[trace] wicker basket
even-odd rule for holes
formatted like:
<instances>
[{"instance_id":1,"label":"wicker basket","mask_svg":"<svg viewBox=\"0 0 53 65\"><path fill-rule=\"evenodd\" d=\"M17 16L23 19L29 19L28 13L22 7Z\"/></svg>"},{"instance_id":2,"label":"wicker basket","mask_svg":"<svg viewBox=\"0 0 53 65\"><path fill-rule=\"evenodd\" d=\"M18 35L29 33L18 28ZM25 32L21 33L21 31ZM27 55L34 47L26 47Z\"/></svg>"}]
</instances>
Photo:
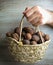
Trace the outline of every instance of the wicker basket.
<instances>
[{"instance_id":1,"label":"wicker basket","mask_svg":"<svg viewBox=\"0 0 53 65\"><path fill-rule=\"evenodd\" d=\"M41 44L31 45L22 45L24 46L17 45L17 41L14 39L9 37L8 39L7 37L9 44L9 46L8 47L11 54L12 56L13 54L13 56L16 61L25 62L33 63L37 61L42 59L44 55L50 41L50 40L45 42Z\"/></svg>"},{"instance_id":2,"label":"wicker basket","mask_svg":"<svg viewBox=\"0 0 53 65\"><path fill-rule=\"evenodd\" d=\"M14 39L10 37L7 38L7 39L9 43L9 46L8 47L11 54L14 58L16 61L25 62L33 63L37 61L42 59L44 55L50 41L50 40L47 41L41 44L31 45L18 45L18 41L17 41ZM21 20L21 25L20 23L21 31L22 33L22 26L24 15ZM20 34L20 38L21 38L21 32ZM40 34L40 36L41 36L41 35ZM22 39L20 39L20 40L21 40Z\"/></svg>"}]
</instances>

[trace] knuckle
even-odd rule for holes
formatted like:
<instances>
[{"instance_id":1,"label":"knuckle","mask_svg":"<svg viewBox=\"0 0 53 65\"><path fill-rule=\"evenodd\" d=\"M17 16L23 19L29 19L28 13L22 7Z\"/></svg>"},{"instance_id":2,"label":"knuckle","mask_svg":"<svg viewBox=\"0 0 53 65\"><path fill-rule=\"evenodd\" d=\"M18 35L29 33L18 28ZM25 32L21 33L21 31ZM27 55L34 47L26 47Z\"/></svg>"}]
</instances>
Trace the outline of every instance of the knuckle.
<instances>
[{"instance_id":1,"label":"knuckle","mask_svg":"<svg viewBox=\"0 0 53 65\"><path fill-rule=\"evenodd\" d=\"M35 6L33 6L32 9L34 10L38 7Z\"/></svg>"},{"instance_id":2,"label":"knuckle","mask_svg":"<svg viewBox=\"0 0 53 65\"><path fill-rule=\"evenodd\" d=\"M35 6L31 7L33 8L37 7Z\"/></svg>"},{"instance_id":3,"label":"knuckle","mask_svg":"<svg viewBox=\"0 0 53 65\"><path fill-rule=\"evenodd\" d=\"M33 8L41 8L38 6L33 6Z\"/></svg>"},{"instance_id":4,"label":"knuckle","mask_svg":"<svg viewBox=\"0 0 53 65\"><path fill-rule=\"evenodd\" d=\"M39 8L39 6L36 6L36 8Z\"/></svg>"},{"instance_id":5,"label":"knuckle","mask_svg":"<svg viewBox=\"0 0 53 65\"><path fill-rule=\"evenodd\" d=\"M43 23L42 18L39 22L41 26Z\"/></svg>"}]
</instances>

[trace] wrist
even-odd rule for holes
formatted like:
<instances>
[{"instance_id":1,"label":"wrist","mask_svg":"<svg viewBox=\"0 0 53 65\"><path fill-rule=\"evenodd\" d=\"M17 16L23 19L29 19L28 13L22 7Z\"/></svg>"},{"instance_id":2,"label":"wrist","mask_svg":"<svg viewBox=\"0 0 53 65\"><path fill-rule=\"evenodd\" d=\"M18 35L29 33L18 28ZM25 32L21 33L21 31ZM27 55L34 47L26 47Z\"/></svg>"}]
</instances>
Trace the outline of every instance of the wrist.
<instances>
[{"instance_id":1,"label":"wrist","mask_svg":"<svg viewBox=\"0 0 53 65\"><path fill-rule=\"evenodd\" d=\"M53 12L52 11L48 11L48 20L46 24L53 24Z\"/></svg>"}]
</instances>

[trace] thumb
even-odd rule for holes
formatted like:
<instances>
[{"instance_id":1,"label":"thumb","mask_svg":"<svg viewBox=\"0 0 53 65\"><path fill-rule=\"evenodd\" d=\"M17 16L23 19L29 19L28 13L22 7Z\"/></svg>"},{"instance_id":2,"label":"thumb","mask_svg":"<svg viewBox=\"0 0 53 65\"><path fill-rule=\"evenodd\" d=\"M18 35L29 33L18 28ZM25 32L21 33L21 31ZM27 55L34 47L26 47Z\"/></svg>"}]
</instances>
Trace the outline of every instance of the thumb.
<instances>
[{"instance_id":1,"label":"thumb","mask_svg":"<svg viewBox=\"0 0 53 65\"><path fill-rule=\"evenodd\" d=\"M26 7L25 11L22 13L24 14L30 10L30 7Z\"/></svg>"}]
</instances>

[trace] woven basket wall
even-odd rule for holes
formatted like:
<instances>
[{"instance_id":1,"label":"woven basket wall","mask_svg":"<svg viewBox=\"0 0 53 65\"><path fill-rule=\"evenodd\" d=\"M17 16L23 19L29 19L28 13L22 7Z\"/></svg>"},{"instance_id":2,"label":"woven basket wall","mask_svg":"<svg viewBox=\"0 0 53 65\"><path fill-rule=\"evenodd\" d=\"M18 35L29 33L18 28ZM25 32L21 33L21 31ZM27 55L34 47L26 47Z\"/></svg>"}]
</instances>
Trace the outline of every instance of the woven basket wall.
<instances>
[{"instance_id":1,"label":"woven basket wall","mask_svg":"<svg viewBox=\"0 0 53 65\"><path fill-rule=\"evenodd\" d=\"M16 61L24 62L28 63L26 62L33 63L37 61L42 59L44 55L50 41L50 40L45 42L41 44L31 45L25 45L21 46L17 45L17 41L16 40L12 38L9 38L7 39L9 44L8 48L11 54L12 56L13 54L13 56Z\"/></svg>"}]
</instances>

